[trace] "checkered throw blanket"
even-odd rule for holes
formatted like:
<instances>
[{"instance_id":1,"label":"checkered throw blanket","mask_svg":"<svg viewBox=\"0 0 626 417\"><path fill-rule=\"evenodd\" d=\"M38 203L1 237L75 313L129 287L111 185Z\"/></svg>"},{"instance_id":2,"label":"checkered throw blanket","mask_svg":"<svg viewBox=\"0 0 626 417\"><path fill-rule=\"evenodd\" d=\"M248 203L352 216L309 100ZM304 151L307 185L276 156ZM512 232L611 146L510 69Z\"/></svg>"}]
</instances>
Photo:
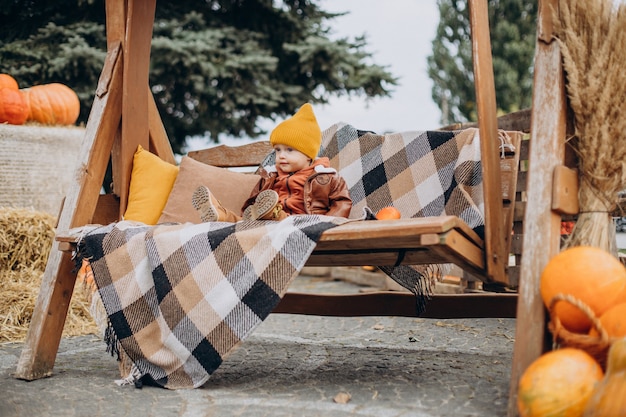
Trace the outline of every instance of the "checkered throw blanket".
<instances>
[{"instance_id":1,"label":"checkered throw blanket","mask_svg":"<svg viewBox=\"0 0 626 417\"><path fill-rule=\"evenodd\" d=\"M106 311L109 327L106 332L110 349L128 358L132 365L120 383L137 383L142 379L170 389L200 387L239 342L245 339L273 310L304 265L322 232L349 220L333 217L313 215L309 216L291 216L282 222L246 221L235 223L213 223L146 226L140 223L125 221L94 229L85 235L78 245L80 258L89 259L101 301Z\"/></svg>"},{"instance_id":2,"label":"checkered throw blanket","mask_svg":"<svg viewBox=\"0 0 626 417\"><path fill-rule=\"evenodd\" d=\"M321 154L330 158L331 164L345 180L348 185L353 203L351 218L360 218L366 206L374 212L393 204L401 213L403 218L449 215L456 215L463 220L482 237L484 233L484 209L478 129L472 128L459 131L411 131L382 135L358 130L350 125L339 122L324 131Z\"/></svg>"},{"instance_id":3,"label":"checkered throw blanket","mask_svg":"<svg viewBox=\"0 0 626 417\"><path fill-rule=\"evenodd\" d=\"M107 337L110 347L129 360L122 383L152 382L170 389L197 387L203 384L232 350L252 332L276 306L313 251L322 232L350 220L324 216L291 216L280 222L263 222L215 223L149 226L125 221L98 228L87 233L79 243L78 259L89 259L98 291L94 297L106 310ZM352 219L373 218L372 213L388 205L396 206L405 218L447 214L459 216L480 234L483 226L481 176L477 130L471 129L460 132L411 132L383 135L360 131L347 124L337 124L326 130L323 135L322 152L348 183L353 201ZM432 275L427 273L429 266L388 266L379 267L392 278L415 294L417 314L422 312L429 294ZM272 164L272 156L267 156L265 164Z\"/></svg>"}]
</instances>

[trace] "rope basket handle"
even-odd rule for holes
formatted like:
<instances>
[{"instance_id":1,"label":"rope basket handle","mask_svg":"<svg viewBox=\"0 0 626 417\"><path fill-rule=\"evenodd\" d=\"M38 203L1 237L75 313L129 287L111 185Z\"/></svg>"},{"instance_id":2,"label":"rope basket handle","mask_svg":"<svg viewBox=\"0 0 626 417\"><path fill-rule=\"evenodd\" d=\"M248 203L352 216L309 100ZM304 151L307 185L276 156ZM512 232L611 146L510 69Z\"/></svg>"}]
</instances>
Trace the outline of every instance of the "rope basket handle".
<instances>
[{"instance_id":1,"label":"rope basket handle","mask_svg":"<svg viewBox=\"0 0 626 417\"><path fill-rule=\"evenodd\" d=\"M593 327L599 334L601 343L606 344L610 343L608 334L602 325L599 319L588 305L570 294L558 293L550 300L549 309L550 318L554 326L554 336L560 333L575 334L567 330L562 324L556 313L556 304L560 301L565 301L576 307L586 315L591 322Z\"/></svg>"}]
</instances>

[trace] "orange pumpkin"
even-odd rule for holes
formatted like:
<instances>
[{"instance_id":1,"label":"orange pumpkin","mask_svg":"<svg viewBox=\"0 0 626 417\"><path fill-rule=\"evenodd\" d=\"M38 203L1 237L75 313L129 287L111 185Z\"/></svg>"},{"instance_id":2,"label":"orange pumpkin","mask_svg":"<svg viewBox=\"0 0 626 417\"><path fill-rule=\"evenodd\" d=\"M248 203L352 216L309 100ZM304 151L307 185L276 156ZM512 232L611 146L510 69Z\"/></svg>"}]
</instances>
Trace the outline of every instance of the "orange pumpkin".
<instances>
[{"instance_id":1,"label":"orange pumpkin","mask_svg":"<svg viewBox=\"0 0 626 417\"><path fill-rule=\"evenodd\" d=\"M35 86L21 90L25 97L29 110L29 115L28 120L44 124L50 124L69 125L75 123L79 115L80 109L80 101L77 95L72 89L65 85L60 83L53 83Z\"/></svg>"},{"instance_id":2,"label":"orange pumpkin","mask_svg":"<svg viewBox=\"0 0 626 417\"><path fill-rule=\"evenodd\" d=\"M377 212L376 217L378 220L393 219L399 219L401 218L401 214L397 208L390 206L383 208Z\"/></svg>"},{"instance_id":3,"label":"orange pumpkin","mask_svg":"<svg viewBox=\"0 0 626 417\"><path fill-rule=\"evenodd\" d=\"M546 417L551 416L574 417L582 416L584 409L596 386L602 379L604 375L601 367L589 354L582 350L573 348L565 348L545 353L535 360L524 372L519 380L517 404L520 417Z\"/></svg>"},{"instance_id":4,"label":"orange pumpkin","mask_svg":"<svg viewBox=\"0 0 626 417\"><path fill-rule=\"evenodd\" d=\"M626 302L626 269L617 258L606 251L595 247L585 246L569 247L553 257L548 263L541 274L540 291L545 306L549 307L550 303L554 296L560 293L569 294L581 301L592 309L596 316L600 316L611 307L620 303ZM572 332L587 334L592 324L587 316L575 306L560 300L555 306L554 312L566 329Z\"/></svg>"},{"instance_id":5,"label":"orange pumpkin","mask_svg":"<svg viewBox=\"0 0 626 417\"><path fill-rule=\"evenodd\" d=\"M7 123L15 125L23 125L27 119L28 113L28 108L21 93L19 91L8 88L0 89L0 123Z\"/></svg>"},{"instance_id":6,"label":"orange pumpkin","mask_svg":"<svg viewBox=\"0 0 626 417\"><path fill-rule=\"evenodd\" d=\"M17 90L19 89L17 81L10 75L4 73L0 73L0 90L4 88L8 88L13 90Z\"/></svg>"},{"instance_id":7,"label":"orange pumpkin","mask_svg":"<svg viewBox=\"0 0 626 417\"><path fill-rule=\"evenodd\" d=\"M600 323L605 330L610 338L617 338L626 337L626 303L621 303L615 305L602 314L599 319ZM598 331L593 327L589 331L590 336L598 337L599 335Z\"/></svg>"},{"instance_id":8,"label":"orange pumpkin","mask_svg":"<svg viewBox=\"0 0 626 417\"><path fill-rule=\"evenodd\" d=\"M594 391L586 406L584 417L603 417L626 416L626 338L615 340L609 350L607 366L607 370L604 378Z\"/></svg>"}]
</instances>

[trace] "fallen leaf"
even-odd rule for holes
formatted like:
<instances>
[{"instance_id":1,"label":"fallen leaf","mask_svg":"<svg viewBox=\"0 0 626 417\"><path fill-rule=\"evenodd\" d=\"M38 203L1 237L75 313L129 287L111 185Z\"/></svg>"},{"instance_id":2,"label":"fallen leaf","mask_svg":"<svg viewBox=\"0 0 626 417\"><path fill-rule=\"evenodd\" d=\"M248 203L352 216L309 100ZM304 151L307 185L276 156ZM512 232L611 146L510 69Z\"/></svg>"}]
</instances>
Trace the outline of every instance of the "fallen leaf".
<instances>
[{"instance_id":1,"label":"fallen leaf","mask_svg":"<svg viewBox=\"0 0 626 417\"><path fill-rule=\"evenodd\" d=\"M381 324L377 324L373 326L373 329L376 330L384 330L385 326Z\"/></svg>"},{"instance_id":2,"label":"fallen leaf","mask_svg":"<svg viewBox=\"0 0 626 417\"><path fill-rule=\"evenodd\" d=\"M335 403L344 404L348 403L350 401L351 397L352 396L348 393L344 392L339 392L333 399L333 400Z\"/></svg>"}]
</instances>

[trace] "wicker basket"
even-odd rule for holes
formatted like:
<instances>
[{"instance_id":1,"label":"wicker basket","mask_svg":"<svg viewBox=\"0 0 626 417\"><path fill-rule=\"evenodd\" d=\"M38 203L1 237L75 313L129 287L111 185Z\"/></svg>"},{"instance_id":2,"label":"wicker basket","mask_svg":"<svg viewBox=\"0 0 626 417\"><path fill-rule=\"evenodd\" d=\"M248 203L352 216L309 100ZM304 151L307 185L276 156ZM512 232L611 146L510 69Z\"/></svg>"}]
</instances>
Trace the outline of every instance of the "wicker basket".
<instances>
[{"instance_id":1,"label":"wicker basket","mask_svg":"<svg viewBox=\"0 0 626 417\"><path fill-rule=\"evenodd\" d=\"M590 307L580 300L568 294L563 294L559 293L551 300L549 308L550 320L548 327L553 337L553 349L567 347L577 348L585 351L597 360L604 370L606 368L606 363L609 349L613 340L608 336L599 319L595 314ZM560 320L555 313L555 307L558 302L567 302L581 310L590 320L593 327L598 331L598 336L592 336L588 334L574 333L569 331L562 325Z\"/></svg>"}]
</instances>

